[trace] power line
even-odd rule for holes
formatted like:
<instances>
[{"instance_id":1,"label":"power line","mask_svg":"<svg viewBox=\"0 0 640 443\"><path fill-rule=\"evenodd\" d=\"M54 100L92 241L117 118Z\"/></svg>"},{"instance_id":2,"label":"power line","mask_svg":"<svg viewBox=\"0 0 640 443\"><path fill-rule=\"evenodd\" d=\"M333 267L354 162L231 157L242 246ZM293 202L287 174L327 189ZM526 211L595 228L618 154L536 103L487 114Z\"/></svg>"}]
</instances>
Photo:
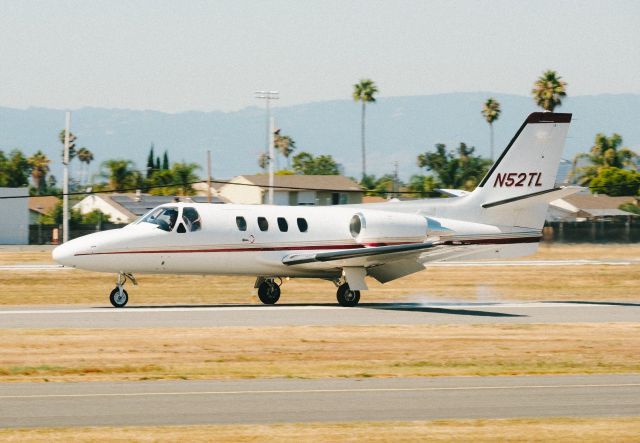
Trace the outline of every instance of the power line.
<instances>
[{"instance_id":1,"label":"power line","mask_svg":"<svg viewBox=\"0 0 640 443\"><path fill-rule=\"evenodd\" d=\"M189 182L155 185L149 185L126 188L70 192L65 195L70 196L84 196L98 194L105 194L131 192L142 190L159 189L180 186L190 186L195 184L208 183L207 179ZM346 189L318 188L302 187L278 185L263 185L251 183L240 183L223 180L219 180L211 179L210 183L233 185L238 186L279 189L297 191L343 192L345 193ZM439 192L437 189L432 191L405 191L365 189L361 188L362 193L370 195L388 195L390 194L419 196L422 197L431 195L435 192ZM0 196L0 200L11 199L20 199L32 197L63 197L65 193L52 193L33 196ZM627 186L620 184L619 185L584 187L596 192L606 190L625 189Z\"/></svg>"},{"instance_id":2,"label":"power line","mask_svg":"<svg viewBox=\"0 0 640 443\"><path fill-rule=\"evenodd\" d=\"M207 180L198 180L198 181L179 183L156 185L149 185L132 187L128 188L70 192L65 195L69 196L75 196L101 194L130 192L140 190L159 189L180 186L189 186L202 183L207 183ZM228 181L211 179L211 183L239 186L280 189L303 191L345 192L345 189L317 188L288 186L274 185L273 186L250 183L239 183ZM389 191L361 189L362 193L375 194L401 194L418 195L432 194L432 192L412 191ZM33 197L63 197L65 193L52 193L33 196L0 196L0 200L5 199L17 199Z\"/></svg>"}]
</instances>

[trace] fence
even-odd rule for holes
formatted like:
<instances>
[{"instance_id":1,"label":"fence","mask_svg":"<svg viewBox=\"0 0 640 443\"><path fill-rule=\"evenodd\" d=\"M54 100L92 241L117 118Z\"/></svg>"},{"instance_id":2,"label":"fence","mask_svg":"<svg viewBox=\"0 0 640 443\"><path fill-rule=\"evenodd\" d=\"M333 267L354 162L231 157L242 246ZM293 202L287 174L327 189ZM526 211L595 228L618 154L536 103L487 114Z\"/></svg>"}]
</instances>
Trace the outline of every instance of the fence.
<instances>
[{"instance_id":1,"label":"fence","mask_svg":"<svg viewBox=\"0 0 640 443\"><path fill-rule=\"evenodd\" d=\"M564 222L560 221L546 222L544 230L544 242L572 243L636 243L640 242L640 217L622 217L620 218L584 221L578 222Z\"/></svg>"}]
</instances>

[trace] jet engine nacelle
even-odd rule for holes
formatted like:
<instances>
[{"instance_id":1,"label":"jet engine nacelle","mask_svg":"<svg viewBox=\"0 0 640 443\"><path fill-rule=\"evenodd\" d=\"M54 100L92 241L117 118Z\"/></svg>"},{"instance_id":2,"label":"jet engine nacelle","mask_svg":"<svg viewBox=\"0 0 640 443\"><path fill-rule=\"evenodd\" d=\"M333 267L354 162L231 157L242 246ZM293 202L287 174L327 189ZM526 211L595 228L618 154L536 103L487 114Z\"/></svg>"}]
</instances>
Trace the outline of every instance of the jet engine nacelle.
<instances>
[{"instance_id":1,"label":"jet engine nacelle","mask_svg":"<svg viewBox=\"0 0 640 443\"><path fill-rule=\"evenodd\" d=\"M402 242L421 242L425 240L427 236L427 219L420 215L401 213L395 213L383 211L361 211L354 214L351 219L349 227L351 234L358 243L365 244L395 243Z\"/></svg>"}]
</instances>

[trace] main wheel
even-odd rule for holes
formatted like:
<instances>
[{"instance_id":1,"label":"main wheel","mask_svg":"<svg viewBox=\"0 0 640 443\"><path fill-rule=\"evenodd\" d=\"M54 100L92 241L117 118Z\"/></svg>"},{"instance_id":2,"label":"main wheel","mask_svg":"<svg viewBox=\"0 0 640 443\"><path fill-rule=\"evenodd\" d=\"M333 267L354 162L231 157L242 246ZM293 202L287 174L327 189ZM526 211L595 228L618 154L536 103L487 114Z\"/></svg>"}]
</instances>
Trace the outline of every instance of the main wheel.
<instances>
[{"instance_id":1,"label":"main wheel","mask_svg":"<svg viewBox=\"0 0 640 443\"><path fill-rule=\"evenodd\" d=\"M275 282L271 281L266 281L261 283L258 289L258 294L259 298L263 304L269 305L273 305L279 300L280 294L280 288Z\"/></svg>"},{"instance_id":2,"label":"main wheel","mask_svg":"<svg viewBox=\"0 0 640 443\"><path fill-rule=\"evenodd\" d=\"M110 296L110 301L113 306L117 308L122 308L127 304L128 300L128 294L126 290L122 289L122 294L120 294L119 288L117 287L111 291Z\"/></svg>"},{"instance_id":3,"label":"main wheel","mask_svg":"<svg viewBox=\"0 0 640 443\"><path fill-rule=\"evenodd\" d=\"M357 305L360 299L360 291L354 291L350 289L347 283L340 285L337 291L337 300L340 306L347 307L353 307Z\"/></svg>"}]
</instances>

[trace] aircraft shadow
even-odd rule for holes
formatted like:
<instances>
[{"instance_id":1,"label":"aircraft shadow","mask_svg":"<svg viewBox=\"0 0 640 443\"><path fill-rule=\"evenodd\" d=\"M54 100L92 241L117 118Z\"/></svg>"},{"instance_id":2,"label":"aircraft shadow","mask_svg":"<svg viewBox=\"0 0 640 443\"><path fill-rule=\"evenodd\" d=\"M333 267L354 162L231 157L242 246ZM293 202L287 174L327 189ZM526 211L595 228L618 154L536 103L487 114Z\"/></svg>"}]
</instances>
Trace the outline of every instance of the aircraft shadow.
<instances>
[{"instance_id":1,"label":"aircraft shadow","mask_svg":"<svg viewBox=\"0 0 640 443\"><path fill-rule=\"evenodd\" d=\"M620 302L609 302L587 301L563 301L556 300L552 301L548 301L544 303L551 303L574 304L595 305L612 306L623 306L636 307L640 307L640 303Z\"/></svg>"},{"instance_id":2,"label":"aircraft shadow","mask_svg":"<svg viewBox=\"0 0 640 443\"><path fill-rule=\"evenodd\" d=\"M527 315L513 314L491 311L472 309L458 309L441 307L425 306L420 304L404 303L400 304L396 303L361 303L355 309L368 309L398 311L428 313L488 317L528 317ZM158 309L158 310L179 308L186 309L209 308L261 308L268 307L274 309L292 307L337 307L337 303L298 303L284 304L277 305L239 304L201 304L149 305L140 305L128 306L122 309L130 310L141 309ZM106 306L101 306L96 309L114 309L114 308Z\"/></svg>"},{"instance_id":3,"label":"aircraft shadow","mask_svg":"<svg viewBox=\"0 0 640 443\"><path fill-rule=\"evenodd\" d=\"M489 311L470 309L456 309L448 308L406 304L400 304L396 305L392 304L358 304L359 309L360 308L382 310L417 312L442 314L470 316L491 317L529 317L526 315L505 313L501 312Z\"/></svg>"}]
</instances>

